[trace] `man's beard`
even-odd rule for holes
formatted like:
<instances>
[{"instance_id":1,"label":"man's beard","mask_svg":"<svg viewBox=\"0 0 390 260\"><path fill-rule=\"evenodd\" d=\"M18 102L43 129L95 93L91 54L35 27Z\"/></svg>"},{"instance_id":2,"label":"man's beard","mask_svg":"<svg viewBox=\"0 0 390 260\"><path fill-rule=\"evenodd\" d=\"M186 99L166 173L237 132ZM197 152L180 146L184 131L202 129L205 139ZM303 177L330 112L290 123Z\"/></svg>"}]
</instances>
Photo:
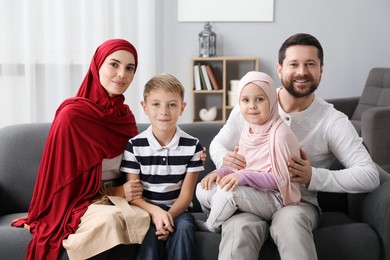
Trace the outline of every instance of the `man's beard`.
<instances>
[{"instance_id":1,"label":"man's beard","mask_svg":"<svg viewBox=\"0 0 390 260\"><path fill-rule=\"evenodd\" d=\"M315 91L318 87L320 80L317 82L312 81L314 80L309 79L312 83L308 89L307 89L303 92L296 90L293 85L293 80L288 80L287 82L282 79L281 81L283 86L293 97L300 98L308 96Z\"/></svg>"}]
</instances>

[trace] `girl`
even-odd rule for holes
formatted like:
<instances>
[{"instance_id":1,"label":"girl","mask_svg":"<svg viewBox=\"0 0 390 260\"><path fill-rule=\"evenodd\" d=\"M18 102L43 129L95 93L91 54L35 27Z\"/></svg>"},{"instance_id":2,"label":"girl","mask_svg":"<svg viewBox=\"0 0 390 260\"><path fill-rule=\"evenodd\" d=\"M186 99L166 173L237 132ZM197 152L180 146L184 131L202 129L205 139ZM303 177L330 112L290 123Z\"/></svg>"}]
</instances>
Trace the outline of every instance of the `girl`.
<instances>
[{"instance_id":1,"label":"girl","mask_svg":"<svg viewBox=\"0 0 390 260\"><path fill-rule=\"evenodd\" d=\"M245 169L237 171L229 169L218 169L208 174L197 186L196 195L202 207L208 218L206 222L197 221L198 228L202 230L209 230L213 232L218 232L222 224L238 210L255 214L267 221L271 220L272 214L283 206L299 204L300 200L299 184L291 183L287 163L291 156L300 156L298 140L287 125L283 123L278 111L277 95L273 80L265 73L252 71L247 73L239 82L239 101L240 111L246 122L246 126L240 137L239 146L235 148L235 152L245 157L246 163Z\"/></svg>"}]
</instances>

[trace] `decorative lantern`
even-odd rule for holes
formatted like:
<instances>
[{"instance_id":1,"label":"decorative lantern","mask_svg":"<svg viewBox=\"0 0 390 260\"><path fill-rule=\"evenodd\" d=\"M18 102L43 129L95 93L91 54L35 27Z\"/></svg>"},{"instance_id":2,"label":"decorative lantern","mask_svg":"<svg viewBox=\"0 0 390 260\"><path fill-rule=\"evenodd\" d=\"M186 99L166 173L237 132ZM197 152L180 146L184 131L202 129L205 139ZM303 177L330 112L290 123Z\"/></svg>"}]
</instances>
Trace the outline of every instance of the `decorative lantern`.
<instances>
[{"instance_id":1,"label":"decorative lantern","mask_svg":"<svg viewBox=\"0 0 390 260\"><path fill-rule=\"evenodd\" d=\"M211 31L211 26L212 27L209 22L207 22L204 27L203 31L199 33L199 56L202 57L209 57L216 56L216 35L215 33Z\"/></svg>"}]
</instances>

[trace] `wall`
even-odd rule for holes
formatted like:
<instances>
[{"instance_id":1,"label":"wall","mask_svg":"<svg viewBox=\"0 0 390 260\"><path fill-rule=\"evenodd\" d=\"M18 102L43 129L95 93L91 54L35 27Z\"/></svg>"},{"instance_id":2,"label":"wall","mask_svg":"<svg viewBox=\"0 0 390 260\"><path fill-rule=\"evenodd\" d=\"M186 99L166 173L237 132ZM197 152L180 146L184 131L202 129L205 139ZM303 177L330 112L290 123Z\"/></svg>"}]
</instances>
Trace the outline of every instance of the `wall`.
<instances>
[{"instance_id":1,"label":"wall","mask_svg":"<svg viewBox=\"0 0 390 260\"><path fill-rule=\"evenodd\" d=\"M285 39L296 32L304 32L312 34L320 40L325 52L323 77L317 93L324 98L359 96L362 92L369 69L373 67L390 67L390 34L388 28L390 24L390 0L377 0L369 1L363 0L319 1L307 0L281 1L275 0L275 7L274 22L266 23L212 23L213 31L217 33L218 49L216 53L220 56L258 56L260 60L260 70L268 73L280 84L276 73L277 53L280 46ZM189 104L180 122L191 122L192 101L191 90L191 73L190 58L198 55L198 34L203 28L204 23L178 23L177 18L177 0L156 1L158 13L156 22L157 30L157 65L160 70L177 76L186 86L186 99Z\"/></svg>"}]
</instances>

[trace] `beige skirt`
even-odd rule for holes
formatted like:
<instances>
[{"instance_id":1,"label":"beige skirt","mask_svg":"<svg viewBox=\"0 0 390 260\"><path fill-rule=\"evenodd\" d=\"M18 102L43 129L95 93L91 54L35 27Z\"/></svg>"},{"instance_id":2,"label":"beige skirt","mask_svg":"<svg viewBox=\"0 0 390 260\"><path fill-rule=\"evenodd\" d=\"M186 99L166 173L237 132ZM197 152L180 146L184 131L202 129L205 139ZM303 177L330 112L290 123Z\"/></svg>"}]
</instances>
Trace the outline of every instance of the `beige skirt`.
<instances>
[{"instance_id":1,"label":"beige skirt","mask_svg":"<svg viewBox=\"0 0 390 260\"><path fill-rule=\"evenodd\" d=\"M135 206L129 205L127 201L123 198L115 196L105 196L100 200L90 205L81 220L78 228L74 234L69 235L67 239L63 240L63 246L67 251L69 259L87 259L121 244L141 244L148 229L150 224L150 217L148 213L140 208Z\"/></svg>"}]
</instances>

